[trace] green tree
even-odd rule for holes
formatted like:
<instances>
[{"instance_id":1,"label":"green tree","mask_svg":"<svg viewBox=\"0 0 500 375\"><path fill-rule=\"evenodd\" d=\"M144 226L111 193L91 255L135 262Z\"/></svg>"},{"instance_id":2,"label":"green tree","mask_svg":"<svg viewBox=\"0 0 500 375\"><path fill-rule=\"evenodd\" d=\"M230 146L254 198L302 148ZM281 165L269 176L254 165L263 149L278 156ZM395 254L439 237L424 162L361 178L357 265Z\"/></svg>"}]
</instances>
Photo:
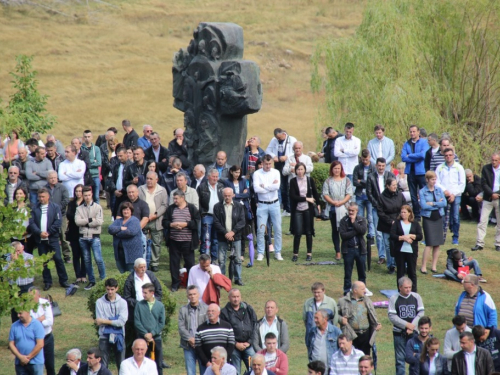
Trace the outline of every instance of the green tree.
<instances>
[{"instance_id":1,"label":"green tree","mask_svg":"<svg viewBox=\"0 0 500 375\"><path fill-rule=\"evenodd\" d=\"M0 120L2 120L2 129L3 135L13 129L18 129L20 136L24 139L29 139L32 132L37 132L44 133L53 127L56 121L55 117L47 112L46 108L48 97L47 95L42 95L38 90L37 71L33 70L32 65L33 56L19 55L16 58L16 65L15 72L10 73L13 78L12 83L13 87L17 90L10 98L10 100L3 114L0 111Z\"/></svg>"},{"instance_id":2,"label":"green tree","mask_svg":"<svg viewBox=\"0 0 500 375\"><path fill-rule=\"evenodd\" d=\"M339 40L327 40L320 42L312 58L313 70L311 84L314 91L325 90L328 122L343 123L351 121L357 125L356 134L364 139L372 138L374 124L385 124L399 151L408 136L408 127L412 123L426 128L427 132L450 133L464 165L477 168L496 148L500 139L500 46L499 31L500 2L491 0L446 0L431 2L424 0L374 0L367 3L362 23L353 37Z\"/></svg>"}]
</instances>

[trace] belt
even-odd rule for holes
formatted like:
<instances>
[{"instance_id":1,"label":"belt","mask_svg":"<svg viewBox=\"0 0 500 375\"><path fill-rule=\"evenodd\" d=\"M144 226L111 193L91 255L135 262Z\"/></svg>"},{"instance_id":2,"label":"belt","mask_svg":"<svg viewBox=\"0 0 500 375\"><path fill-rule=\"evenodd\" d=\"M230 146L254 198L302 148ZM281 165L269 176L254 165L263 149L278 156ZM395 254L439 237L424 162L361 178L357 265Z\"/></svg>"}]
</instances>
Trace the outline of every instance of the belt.
<instances>
[{"instance_id":1,"label":"belt","mask_svg":"<svg viewBox=\"0 0 500 375\"><path fill-rule=\"evenodd\" d=\"M258 203L266 204L271 205L269 204L273 204L279 201L278 200L278 199L277 199L273 201L258 201Z\"/></svg>"},{"instance_id":2,"label":"belt","mask_svg":"<svg viewBox=\"0 0 500 375\"><path fill-rule=\"evenodd\" d=\"M46 339L52 335L54 333L50 332L49 334L45 335L44 339Z\"/></svg>"},{"instance_id":3,"label":"belt","mask_svg":"<svg viewBox=\"0 0 500 375\"><path fill-rule=\"evenodd\" d=\"M361 335L369 331L369 329L364 329L366 330L355 330L355 332L357 335Z\"/></svg>"},{"instance_id":4,"label":"belt","mask_svg":"<svg viewBox=\"0 0 500 375\"><path fill-rule=\"evenodd\" d=\"M393 331L393 336L406 336L406 333L404 332L397 332Z\"/></svg>"}]
</instances>

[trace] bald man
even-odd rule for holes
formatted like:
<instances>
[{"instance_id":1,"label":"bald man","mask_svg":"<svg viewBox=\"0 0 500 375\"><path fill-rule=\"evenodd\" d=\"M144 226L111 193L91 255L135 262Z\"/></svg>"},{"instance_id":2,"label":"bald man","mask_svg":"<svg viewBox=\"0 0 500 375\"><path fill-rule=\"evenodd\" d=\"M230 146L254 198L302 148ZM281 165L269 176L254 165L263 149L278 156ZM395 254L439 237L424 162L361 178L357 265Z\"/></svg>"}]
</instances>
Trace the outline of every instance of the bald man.
<instances>
[{"instance_id":1,"label":"bald man","mask_svg":"<svg viewBox=\"0 0 500 375\"><path fill-rule=\"evenodd\" d=\"M210 165L208 168L208 170L212 169L216 169L219 173L219 179L221 180L225 180L228 178L229 174L229 170L230 166L227 162L227 156L225 152L223 151L219 151L216 156L216 160L214 164Z\"/></svg>"}]
</instances>

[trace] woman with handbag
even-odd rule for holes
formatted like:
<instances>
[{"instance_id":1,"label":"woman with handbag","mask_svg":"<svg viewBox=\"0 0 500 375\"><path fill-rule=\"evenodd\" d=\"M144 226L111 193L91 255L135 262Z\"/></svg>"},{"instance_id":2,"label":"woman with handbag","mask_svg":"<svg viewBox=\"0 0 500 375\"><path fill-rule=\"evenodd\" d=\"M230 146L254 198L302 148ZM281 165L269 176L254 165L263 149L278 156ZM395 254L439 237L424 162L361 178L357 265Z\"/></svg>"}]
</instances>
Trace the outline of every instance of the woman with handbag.
<instances>
[{"instance_id":1,"label":"woman with handbag","mask_svg":"<svg viewBox=\"0 0 500 375\"><path fill-rule=\"evenodd\" d=\"M319 209L319 196L313 179L306 176L306 167L304 163L300 162L295 165L295 171L296 177L290 180L290 190L289 194L290 198L291 218L291 231L294 236L293 253L292 261L296 262L298 258L301 236L305 234L307 247L306 261L312 261L312 247L314 232L315 208Z\"/></svg>"},{"instance_id":2,"label":"woman with handbag","mask_svg":"<svg viewBox=\"0 0 500 375\"><path fill-rule=\"evenodd\" d=\"M392 224L390 234L390 239L393 243L393 248L397 269L397 276L396 280L398 280L405 275L405 265L406 265L408 276L412 281L412 291L416 293L417 291L417 277L416 272L418 253L418 244L423 238L421 225L416 221L414 221L414 215L410 205L403 205L400 210L400 214L397 220Z\"/></svg>"},{"instance_id":3,"label":"woman with handbag","mask_svg":"<svg viewBox=\"0 0 500 375\"><path fill-rule=\"evenodd\" d=\"M336 254L336 260L341 260L340 245L340 237L338 229L340 224L340 220L348 213L345 205L350 199L353 193L351 181L347 178L340 161L333 161L330 166L329 173L329 178L323 183L322 195L327 204L325 210L329 210L329 216L331 224L332 234L332 240Z\"/></svg>"},{"instance_id":4,"label":"woman with handbag","mask_svg":"<svg viewBox=\"0 0 500 375\"><path fill-rule=\"evenodd\" d=\"M68 223L66 235L66 240L70 242L71 250L72 248L73 263L76 279L76 283L87 283L86 274L86 269L82 251L79 242L79 228L75 222L75 216L77 207L83 204L83 184L77 184L74 189L74 199L70 201L67 207L66 216L68 220Z\"/></svg>"}]
</instances>

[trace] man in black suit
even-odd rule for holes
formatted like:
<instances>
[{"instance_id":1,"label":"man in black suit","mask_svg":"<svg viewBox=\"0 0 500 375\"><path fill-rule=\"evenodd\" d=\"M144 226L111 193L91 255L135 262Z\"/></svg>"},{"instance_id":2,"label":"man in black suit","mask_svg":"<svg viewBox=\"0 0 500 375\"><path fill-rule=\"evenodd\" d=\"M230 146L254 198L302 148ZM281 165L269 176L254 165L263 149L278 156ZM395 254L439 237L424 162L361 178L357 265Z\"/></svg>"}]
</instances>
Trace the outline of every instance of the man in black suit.
<instances>
[{"instance_id":1,"label":"man in black suit","mask_svg":"<svg viewBox=\"0 0 500 375\"><path fill-rule=\"evenodd\" d=\"M34 236L38 247L38 251L39 255L47 254L53 252L53 259L55 263L60 285L65 288L69 288L68 278L62 257L59 242L59 234L62 223L60 206L52 202L49 202L50 196L48 189L44 188L40 188L37 193L39 202L32 210L31 217L29 221L29 229ZM52 284L52 279L51 272L45 264L43 272L44 291L50 290Z\"/></svg>"},{"instance_id":2,"label":"man in black suit","mask_svg":"<svg viewBox=\"0 0 500 375\"><path fill-rule=\"evenodd\" d=\"M108 369L101 363L102 357L101 351L97 348L92 348L87 351L87 363L82 363L76 375L86 375L90 374L97 375L112 375L111 371Z\"/></svg>"},{"instance_id":3,"label":"man in black suit","mask_svg":"<svg viewBox=\"0 0 500 375\"><path fill-rule=\"evenodd\" d=\"M481 196L478 197L479 194L483 192L481 184L481 178L473 173L470 169L465 169L466 181L466 185L464 191L462 195L461 204L461 208L462 216L464 220L472 220L479 221L479 203L481 200ZM472 216L469 212L467 206L470 206L472 210Z\"/></svg>"},{"instance_id":4,"label":"man in black suit","mask_svg":"<svg viewBox=\"0 0 500 375\"><path fill-rule=\"evenodd\" d=\"M77 373L82 365L86 365L86 363L81 361L81 355L82 355L80 350L76 348L69 350L66 354L66 363L59 369L58 375L72 375L71 371Z\"/></svg>"},{"instance_id":5,"label":"man in black suit","mask_svg":"<svg viewBox=\"0 0 500 375\"><path fill-rule=\"evenodd\" d=\"M152 146L148 148L145 152L145 159L148 161L155 161L157 166L157 173L162 171L162 173L166 171L169 165L169 152L167 148L162 146L160 142L160 135L156 132L152 132L149 139Z\"/></svg>"},{"instance_id":6,"label":"man in black suit","mask_svg":"<svg viewBox=\"0 0 500 375\"><path fill-rule=\"evenodd\" d=\"M200 186L199 185L206 181L206 177L205 175L206 171L204 166L201 164L199 164L194 167L193 172L193 177L191 180L190 187L196 189Z\"/></svg>"},{"instance_id":7,"label":"man in black suit","mask_svg":"<svg viewBox=\"0 0 500 375\"><path fill-rule=\"evenodd\" d=\"M125 148L121 148L116 151L116 155L119 161L119 163L115 165L112 171L112 176L113 184L111 184L111 189L108 193L115 195L115 203L113 207L112 212L113 217L116 217L119 207L122 202L126 200L127 196L127 187L125 181L126 168L133 163L128 160L127 153Z\"/></svg>"}]
</instances>

